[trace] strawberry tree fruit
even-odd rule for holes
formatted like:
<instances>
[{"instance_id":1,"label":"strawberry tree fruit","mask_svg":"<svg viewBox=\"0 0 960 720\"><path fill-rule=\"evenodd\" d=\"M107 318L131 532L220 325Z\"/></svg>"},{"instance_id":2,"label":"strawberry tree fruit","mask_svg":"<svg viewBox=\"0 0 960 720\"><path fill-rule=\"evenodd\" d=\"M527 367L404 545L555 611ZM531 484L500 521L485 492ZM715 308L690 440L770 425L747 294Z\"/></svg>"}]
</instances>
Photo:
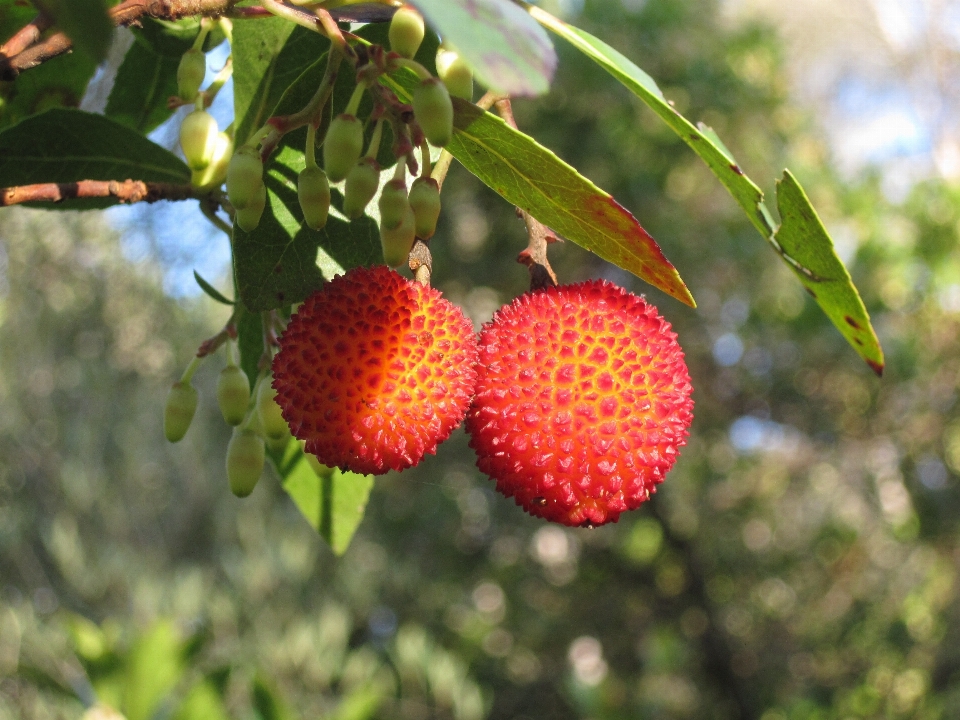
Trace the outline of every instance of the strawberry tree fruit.
<instances>
[{"instance_id":1,"label":"strawberry tree fruit","mask_svg":"<svg viewBox=\"0 0 960 720\"><path fill-rule=\"evenodd\" d=\"M381 248L385 263L392 267L398 267L404 264L407 260L416 238L416 217L412 209L408 205L400 224L390 228L381 223L380 230Z\"/></svg>"},{"instance_id":2,"label":"strawberry tree fruit","mask_svg":"<svg viewBox=\"0 0 960 720\"><path fill-rule=\"evenodd\" d=\"M424 240L428 240L434 235L441 209L440 191L438 183L432 178L419 177L413 182L408 197L410 206L415 215L416 223L416 236Z\"/></svg>"},{"instance_id":3,"label":"strawberry tree fruit","mask_svg":"<svg viewBox=\"0 0 960 720\"><path fill-rule=\"evenodd\" d=\"M189 382L177 381L171 388L168 394L164 412L164 431L166 439L170 442L178 442L184 437L192 422L198 403L198 391Z\"/></svg>"},{"instance_id":4,"label":"strawberry tree fruit","mask_svg":"<svg viewBox=\"0 0 960 720\"><path fill-rule=\"evenodd\" d=\"M345 179L351 169L355 166L361 155L363 148L363 125L354 115L346 114L340 114L330 123L323 146L324 168L330 182L338 182Z\"/></svg>"},{"instance_id":5,"label":"strawberry tree fruit","mask_svg":"<svg viewBox=\"0 0 960 720\"><path fill-rule=\"evenodd\" d=\"M235 429L227 446L226 460L226 470L231 490L237 497L245 497L251 494L259 480L265 465L265 446L264 441L253 429Z\"/></svg>"},{"instance_id":6,"label":"strawberry tree fruit","mask_svg":"<svg viewBox=\"0 0 960 720\"><path fill-rule=\"evenodd\" d=\"M202 171L211 163L216 147L219 131L216 120L205 110L195 109L184 118L180 128L180 143L188 166L194 171Z\"/></svg>"},{"instance_id":7,"label":"strawberry tree fruit","mask_svg":"<svg viewBox=\"0 0 960 720\"><path fill-rule=\"evenodd\" d=\"M289 436L290 430L282 414L281 408L277 403L277 392L271 385L269 376L259 386L257 401L257 409L266 437L273 439L277 439Z\"/></svg>"},{"instance_id":8,"label":"strawberry tree fruit","mask_svg":"<svg viewBox=\"0 0 960 720\"><path fill-rule=\"evenodd\" d=\"M218 378L216 393L218 406L225 421L232 426L237 426L243 421L247 413L250 399L250 389L248 377L242 369L235 365L227 365L221 372Z\"/></svg>"},{"instance_id":9,"label":"strawberry tree fruit","mask_svg":"<svg viewBox=\"0 0 960 720\"><path fill-rule=\"evenodd\" d=\"M367 207L375 195L380 183L380 166L374 158L365 157L360 160L350 171L346 178L344 191L343 212L349 219L357 219L363 215Z\"/></svg>"},{"instance_id":10,"label":"strawberry tree fruit","mask_svg":"<svg viewBox=\"0 0 960 720\"><path fill-rule=\"evenodd\" d=\"M322 169L314 165L305 167L299 174L297 187L299 201L306 225L312 229L319 230L326 224L329 212L331 196L329 184L326 174Z\"/></svg>"},{"instance_id":11,"label":"strawberry tree fruit","mask_svg":"<svg viewBox=\"0 0 960 720\"><path fill-rule=\"evenodd\" d=\"M267 196L266 186L261 182L260 186L254 198L249 204L242 208L237 208L235 219L238 226L245 232L253 232L258 226L261 218L266 206Z\"/></svg>"},{"instance_id":12,"label":"strawberry tree fruit","mask_svg":"<svg viewBox=\"0 0 960 720\"><path fill-rule=\"evenodd\" d=\"M442 147L446 145L452 137L453 129L453 109L450 94L444 84L438 78L430 78L422 81L414 91L412 102L415 117L428 141L435 146Z\"/></svg>"},{"instance_id":13,"label":"strawberry tree fruit","mask_svg":"<svg viewBox=\"0 0 960 720\"><path fill-rule=\"evenodd\" d=\"M226 177L226 183L228 199L235 209L241 210L258 201L264 183L263 179L264 167L259 151L251 146L242 146L233 155L229 162Z\"/></svg>"},{"instance_id":14,"label":"strawberry tree fruit","mask_svg":"<svg viewBox=\"0 0 960 720\"><path fill-rule=\"evenodd\" d=\"M425 36L425 24L422 16L412 5L404 5L398 8L392 17L388 31L388 38L391 50L406 58L413 58L420 46Z\"/></svg>"},{"instance_id":15,"label":"strawberry tree fruit","mask_svg":"<svg viewBox=\"0 0 960 720\"><path fill-rule=\"evenodd\" d=\"M605 281L589 281L526 294L501 309L481 331L477 389L466 423L471 446L478 454L478 467L496 481L497 489L533 515L570 526L594 526L616 521L622 512L634 509L649 498L674 463L687 436L692 417L691 384L683 353L669 324L645 300Z\"/></svg>"},{"instance_id":16,"label":"strawberry tree fruit","mask_svg":"<svg viewBox=\"0 0 960 720\"><path fill-rule=\"evenodd\" d=\"M411 281L383 266L356 268L326 284L299 307L280 338L280 349L273 361L274 386L283 415L295 437L305 442L305 452L314 454L320 463L360 473L380 474L415 466L460 424L472 396L476 376L477 342L472 326L460 309L444 299L436 289Z\"/></svg>"},{"instance_id":17,"label":"strawberry tree fruit","mask_svg":"<svg viewBox=\"0 0 960 720\"><path fill-rule=\"evenodd\" d=\"M473 97L473 73L470 67L466 64L458 53L449 49L441 48L438 52L436 59L437 74L449 92L451 96L460 98L470 102Z\"/></svg>"},{"instance_id":18,"label":"strawberry tree fruit","mask_svg":"<svg viewBox=\"0 0 960 720\"><path fill-rule=\"evenodd\" d=\"M206 59L204 53L196 48L191 48L185 52L181 58L177 71L178 96L183 100L189 102L195 101L205 77L206 69Z\"/></svg>"}]
</instances>

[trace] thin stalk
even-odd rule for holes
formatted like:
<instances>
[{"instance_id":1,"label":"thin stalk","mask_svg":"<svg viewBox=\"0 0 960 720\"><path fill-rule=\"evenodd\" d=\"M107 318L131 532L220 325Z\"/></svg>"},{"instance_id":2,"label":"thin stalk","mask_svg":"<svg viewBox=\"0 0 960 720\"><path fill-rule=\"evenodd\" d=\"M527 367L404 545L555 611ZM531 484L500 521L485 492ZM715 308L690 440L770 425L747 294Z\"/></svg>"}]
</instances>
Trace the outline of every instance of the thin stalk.
<instances>
[{"instance_id":1,"label":"thin stalk","mask_svg":"<svg viewBox=\"0 0 960 720\"><path fill-rule=\"evenodd\" d=\"M191 360L181 377L180 382L184 384L189 384L192 380L192 378L204 359L204 357L198 356L194 356Z\"/></svg>"},{"instance_id":2,"label":"thin stalk","mask_svg":"<svg viewBox=\"0 0 960 720\"><path fill-rule=\"evenodd\" d=\"M375 159L379 151L382 135L383 118L382 117L377 120L365 157L366 158Z\"/></svg>"},{"instance_id":3,"label":"thin stalk","mask_svg":"<svg viewBox=\"0 0 960 720\"><path fill-rule=\"evenodd\" d=\"M317 126L312 123L308 123L306 131L305 160L307 168L315 168L317 165L315 154L316 146L316 138Z\"/></svg>"},{"instance_id":4,"label":"thin stalk","mask_svg":"<svg viewBox=\"0 0 960 720\"><path fill-rule=\"evenodd\" d=\"M391 59L391 63L395 63L399 67L406 67L414 71L418 76L421 81L433 78L431 73L421 64L414 60L406 58Z\"/></svg>"}]
</instances>

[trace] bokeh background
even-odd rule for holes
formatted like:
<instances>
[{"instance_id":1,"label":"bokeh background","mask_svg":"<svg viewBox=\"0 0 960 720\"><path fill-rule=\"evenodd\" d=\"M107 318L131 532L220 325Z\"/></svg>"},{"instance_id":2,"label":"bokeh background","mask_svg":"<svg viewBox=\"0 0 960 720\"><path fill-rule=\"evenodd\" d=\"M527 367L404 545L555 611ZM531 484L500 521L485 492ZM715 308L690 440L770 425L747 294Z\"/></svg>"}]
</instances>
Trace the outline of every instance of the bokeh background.
<instances>
[{"instance_id":1,"label":"bokeh background","mask_svg":"<svg viewBox=\"0 0 960 720\"><path fill-rule=\"evenodd\" d=\"M203 340L221 327L228 312L199 293L192 270L228 288L227 244L188 203L83 214L8 209L0 213L0 718L78 718L95 699L123 710L128 720L367 718L544 719L695 718L781 720L960 717L960 526L960 259L956 251L960 232L960 4L946 0L796 0L555 0L546 6L609 42L651 74L684 115L711 125L768 195L785 165L795 171L827 224L874 320L888 363L881 381L860 361L696 156L626 90L558 40L560 70L548 97L514 102L519 125L618 198L657 239L700 303L692 311L569 243L552 246L551 258L563 282L602 276L649 297L679 332L695 386L695 419L688 445L655 498L614 525L591 530L561 528L527 517L478 473L462 430L416 469L378 478L363 522L346 556L337 559L305 522L269 470L250 499L237 500L227 486L222 460L229 434L212 397L222 358L205 363L195 379L203 394L197 419L183 443L164 442L160 419L166 391ZM455 165L444 188L444 214L434 242L435 283L478 324L526 288L527 270L513 261L526 239L512 208ZM94 110L110 75L101 71L82 102ZM173 146L176 120L157 130L154 138Z\"/></svg>"}]
</instances>

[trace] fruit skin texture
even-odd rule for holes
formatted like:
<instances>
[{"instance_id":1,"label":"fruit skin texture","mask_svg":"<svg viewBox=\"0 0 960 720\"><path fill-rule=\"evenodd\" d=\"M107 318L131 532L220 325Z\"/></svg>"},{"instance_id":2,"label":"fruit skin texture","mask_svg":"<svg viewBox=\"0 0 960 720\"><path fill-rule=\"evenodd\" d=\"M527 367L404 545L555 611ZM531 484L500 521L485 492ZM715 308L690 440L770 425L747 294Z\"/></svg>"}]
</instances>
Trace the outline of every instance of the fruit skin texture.
<instances>
[{"instance_id":1,"label":"fruit skin texture","mask_svg":"<svg viewBox=\"0 0 960 720\"><path fill-rule=\"evenodd\" d=\"M380 474L415 466L460 424L470 402L476 377L477 343L472 326L460 310L433 289L408 280L383 266L357 268L337 277L307 299L292 317L280 340L280 350L273 360L274 385L283 414L295 437L305 441L305 452L314 454L322 464L365 474Z\"/></svg>"},{"instance_id":2,"label":"fruit skin texture","mask_svg":"<svg viewBox=\"0 0 960 720\"><path fill-rule=\"evenodd\" d=\"M497 489L533 515L570 526L594 526L616 521L622 512L636 508L650 496L676 460L678 448L685 444L693 408L689 374L674 332L651 304L606 281L589 281L527 294L501 309L481 331L476 395L465 422L471 446L478 454L478 467L496 481Z\"/></svg>"}]
</instances>

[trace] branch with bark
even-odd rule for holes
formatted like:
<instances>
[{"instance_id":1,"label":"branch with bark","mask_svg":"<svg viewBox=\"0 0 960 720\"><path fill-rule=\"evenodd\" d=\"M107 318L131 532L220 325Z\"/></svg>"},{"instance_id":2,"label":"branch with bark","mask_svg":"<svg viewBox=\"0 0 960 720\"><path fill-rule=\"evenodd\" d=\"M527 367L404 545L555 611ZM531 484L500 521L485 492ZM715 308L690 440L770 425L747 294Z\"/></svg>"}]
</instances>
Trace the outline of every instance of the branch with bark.
<instances>
[{"instance_id":1,"label":"branch with bark","mask_svg":"<svg viewBox=\"0 0 960 720\"><path fill-rule=\"evenodd\" d=\"M121 203L152 202L163 200L185 200L193 198L199 199L209 195L209 191L201 191L188 184L181 184L137 181L128 179L123 181L106 181L84 180L72 183L46 183L0 188L0 207L9 206L31 202L49 202L56 203L72 199L115 198Z\"/></svg>"}]
</instances>

